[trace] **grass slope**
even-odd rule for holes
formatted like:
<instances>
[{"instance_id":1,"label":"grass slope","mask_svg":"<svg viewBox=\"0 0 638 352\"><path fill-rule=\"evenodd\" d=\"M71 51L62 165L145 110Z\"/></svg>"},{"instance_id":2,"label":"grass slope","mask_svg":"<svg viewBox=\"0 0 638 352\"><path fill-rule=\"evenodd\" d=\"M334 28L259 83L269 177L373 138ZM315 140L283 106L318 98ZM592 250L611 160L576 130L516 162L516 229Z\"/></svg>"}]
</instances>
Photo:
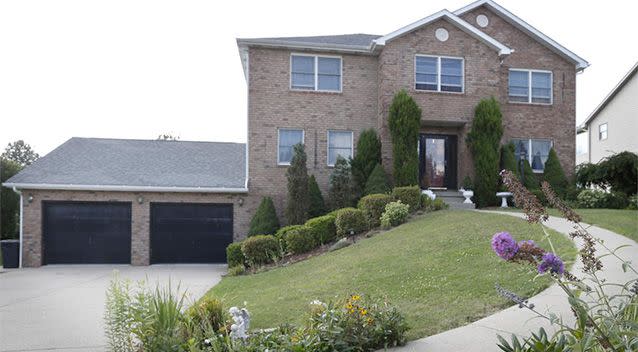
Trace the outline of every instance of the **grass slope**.
<instances>
[{"instance_id":1,"label":"grass slope","mask_svg":"<svg viewBox=\"0 0 638 352\"><path fill-rule=\"evenodd\" d=\"M531 239L549 249L539 227L509 216L450 210L426 214L404 225L361 241L349 247L285 267L249 276L227 277L207 293L223 300L225 306L245 304L251 313L251 326L257 328L273 327L286 322L299 323L302 319L299 313L307 311L309 302L315 299L327 301L343 297L348 294L361 293L377 297L385 297L405 314L411 328L408 335L412 339L430 335L462 325L511 305L495 293L494 284L498 283L524 296L530 296L541 291L550 282L545 278L532 279L537 275L528 267L505 263L494 255L490 246L491 237L495 232L508 231L518 240ZM569 240L554 232L551 240L563 258L575 258L575 250Z\"/></svg>"}]
</instances>

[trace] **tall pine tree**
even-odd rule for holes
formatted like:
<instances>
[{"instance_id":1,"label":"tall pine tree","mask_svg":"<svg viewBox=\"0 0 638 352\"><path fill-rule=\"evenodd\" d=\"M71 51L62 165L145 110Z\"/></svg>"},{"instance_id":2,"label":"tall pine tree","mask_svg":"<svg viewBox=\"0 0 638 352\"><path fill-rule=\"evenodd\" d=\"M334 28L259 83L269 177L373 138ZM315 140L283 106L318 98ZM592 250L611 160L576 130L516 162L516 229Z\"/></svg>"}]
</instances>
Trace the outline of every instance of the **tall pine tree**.
<instances>
[{"instance_id":1,"label":"tall pine tree","mask_svg":"<svg viewBox=\"0 0 638 352\"><path fill-rule=\"evenodd\" d=\"M395 186L409 186L418 184L418 156L417 147L421 116L421 110L414 100L405 90L400 90L394 97L389 110L389 128L391 133L393 156L393 174Z\"/></svg>"},{"instance_id":2,"label":"tall pine tree","mask_svg":"<svg viewBox=\"0 0 638 352\"><path fill-rule=\"evenodd\" d=\"M559 196L563 198L566 196L569 183L555 151L552 147L549 152L548 158L545 163L544 170L543 179L548 182Z\"/></svg>"},{"instance_id":3,"label":"tall pine tree","mask_svg":"<svg viewBox=\"0 0 638 352\"><path fill-rule=\"evenodd\" d=\"M288 189L287 202L285 212L286 218L289 225L298 224L303 224L308 218L310 201L308 189L308 185L307 158L303 144L298 144L293 147L293 157L287 171Z\"/></svg>"},{"instance_id":4,"label":"tall pine tree","mask_svg":"<svg viewBox=\"0 0 638 352\"><path fill-rule=\"evenodd\" d=\"M309 191L308 189L310 200L309 217L312 218L324 215L326 213L326 209L325 202L320 189L314 175L311 175L309 179Z\"/></svg>"},{"instance_id":5,"label":"tall pine tree","mask_svg":"<svg viewBox=\"0 0 638 352\"><path fill-rule=\"evenodd\" d=\"M350 164L348 160L340 156L338 156L332 173L330 177L330 184L329 197L332 210L333 209L337 209L354 206L355 201L355 197L353 193L353 183Z\"/></svg>"},{"instance_id":6,"label":"tall pine tree","mask_svg":"<svg viewBox=\"0 0 638 352\"><path fill-rule=\"evenodd\" d=\"M352 173L357 195L360 196L363 194L366 183L376 165L381 163L381 143L374 129L367 129L361 132L357 145L355 157L352 159L351 164Z\"/></svg>"}]
</instances>

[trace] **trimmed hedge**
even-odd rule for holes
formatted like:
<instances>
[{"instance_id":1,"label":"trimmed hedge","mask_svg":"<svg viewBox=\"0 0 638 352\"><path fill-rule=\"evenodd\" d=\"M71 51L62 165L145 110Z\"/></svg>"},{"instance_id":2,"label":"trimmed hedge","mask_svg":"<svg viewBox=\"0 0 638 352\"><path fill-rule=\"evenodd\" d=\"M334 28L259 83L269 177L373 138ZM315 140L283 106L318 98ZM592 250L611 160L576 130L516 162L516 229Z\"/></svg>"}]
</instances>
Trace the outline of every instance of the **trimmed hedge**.
<instances>
[{"instance_id":1,"label":"trimmed hedge","mask_svg":"<svg viewBox=\"0 0 638 352\"><path fill-rule=\"evenodd\" d=\"M322 245L334 241L336 238L336 233L335 216L331 215L325 215L319 217L313 218L307 221L304 226L308 228L315 240L318 245Z\"/></svg>"},{"instance_id":2,"label":"trimmed hedge","mask_svg":"<svg viewBox=\"0 0 638 352\"><path fill-rule=\"evenodd\" d=\"M402 203L409 206L409 211L413 212L417 211L420 207L421 199L421 189L417 186L406 186L404 187L395 187L392 191L392 196L397 200L401 200Z\"/></svg>"},{"instance_id":3,"label":"trimmed hedge","mask_svg":"<svg viewBox=\"0 0 638 352\"><path fill-rule=\"evenodd\" d=\"M287 251L293 254L301 254L310 251L315 248L318 244L315 239L312 232L309 227L305 226L300 226L296 228L288 231L285 236L285 239Z\"/></svg>"},{"instance_id":4,"label":"trimmed hedge","mask_svg":"<svg viewBox=\"0 0 638 352\"><path fill-rule=\"evenodd\" d=\"M285 237L288 232L292 230L294 230L304 225L289 225L279 229L276 233L275 236L278 240L281 246L282 253L283 252L287 252Z\"/></svg>"},{"instance_id":5,"label":"trimmed hedge","mask_svg":"<svg viewBox=\"0 0 638 352\"><path fill-rule=\"evenodd\" d=\"M336 216L335 223L338 237L346 237L366 231L368 229L368 225L364 214L362 210L354 208L343 208L335 212Z\"/></svg>"},{"instance_id":6,"label":"trimmed hedge","mask_svg":"<svg viewBox=\"0 0 638 352\"><path fill-rule=\"evenodd\" d=\"M240 242L230 243L226 249L226 255L227 259L228 267L232 267L240 265L245 265L245 257L242 251L241 247L242 243Z\"/></svg>"},{"instance_id":7,"label":"trimmed hedge","mask_svg":"<svg viewBox=\"0 0 638 352\"><path fill-rule=\"evenodd\" d=\"M409 205L404 204L400 200L393 202L386 205L385 210L381 217L381 225L386 228L399 225L406 221L409 214Z\"/></svg>"},{"instance_id":8,"label":"trimmed hedge","mask_svg":"<svg viewBox=\"0 0 638 352\"><path fill-rule=\"evenodd\" d=\"M362 210L370 227L376 227L380 225L380 218L385 210L386 205L394 200L393 196L386 194L373 194L362 197L358 203L358 208Z\"/></svg>"},{"instance_id":9,"label":"trimmed hedge","mask_svg":"<svg viewBox=\"0 0 638 352\"><path fill-rule=\"evenodd\" d=\"M256 235L246 239L242 242L241 249L245 257L248 264L252 266L258 266L271 263L280 257L280 247L277 239L271 235Z\"/></svg>"}]
</instances>

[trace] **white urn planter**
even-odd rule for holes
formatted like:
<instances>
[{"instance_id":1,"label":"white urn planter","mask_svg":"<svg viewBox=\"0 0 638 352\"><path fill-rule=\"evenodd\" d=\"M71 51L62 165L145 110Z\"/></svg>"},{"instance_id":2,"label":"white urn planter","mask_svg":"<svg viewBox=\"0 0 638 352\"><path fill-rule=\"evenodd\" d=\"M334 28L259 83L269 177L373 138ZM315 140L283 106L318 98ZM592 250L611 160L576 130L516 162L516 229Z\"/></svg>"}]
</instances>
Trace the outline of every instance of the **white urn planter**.
<instances>
[{"instance_id":1,"label":"white urn planter","mask_svg":"<svg viewBox=\"0 0 638 352\"><path fill-rule=\"evenodd\" d=\"M474 204L471 199L473 197L474 193L472 190L464 190L463 189L462 194L465 198L464 202L462 203L469 204Z\"/></svg>"}]
</instances>

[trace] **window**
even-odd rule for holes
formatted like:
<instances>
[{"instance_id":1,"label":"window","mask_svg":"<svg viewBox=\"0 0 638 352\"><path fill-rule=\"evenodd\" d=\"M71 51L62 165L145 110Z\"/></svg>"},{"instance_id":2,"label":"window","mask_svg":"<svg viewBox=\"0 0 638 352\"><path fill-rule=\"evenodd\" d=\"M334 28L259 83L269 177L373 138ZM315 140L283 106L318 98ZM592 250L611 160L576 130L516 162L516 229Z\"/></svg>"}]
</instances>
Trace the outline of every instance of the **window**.
<instances>
[{"instance_id":1,"label":"window","mask_svg":"<svg viewBox=\"0 0 638 352\"><path fill-rule=\"evenodd\" d=\"M604 123L599 125L599 140L606 140L608 135L607 128L608 127L607 123Z\"/></svg>"},{"instance_id":2,"label":"window","mask_svg":"<svg viewBox=\"0 0 638 352\"><path fill-rule=\"evenodd\" d=\"M347 159L353 156L353 133L350 131L328 131L328 166L334 166L339 155Z\"/></svg>"},{"instance_id":3,"label":"window","mask_svg":"<svg viewBox=\"0 0 638 352\"><path fill-rule=\"evenodd\" d=\"M278 165L289 165L292 159L293 153L293 146L300 143L304 143L304 131L295 129L278 129Z\"/></svg>"},{"instance_id":4,"label":"window","mask_svg":"<svg viewBox=\"0 0 638 352\"><path fill-rule=\"evenodd\" d=\"M552 104L552 73L548 71L526 70L513 69L509 71L509 100L512 102L534 103L541 104Z\"/></svg>"},{"instance_id":5,"label":"window","mask_svg":"<svg viewBox=\"0 0 638 352\"><path fill-rule=\"evenodd\" d=\"M300 90L326 91L341 92L341 70L342 63L340 57L330 57L295 54L291 56L291 89Z\"/></svg>"},{"instance_id":6,"label":"window","mask_svg":"<svg viewBox=\"0 0 638 352\"><path fill-rule=\"evenodd\" d=\"M463 92L464 76L464 63L462 58L441 57L417 55L415 59L415 90L421 90L443 92Z\"/></svg>"},{"instance_id":7,"label":"window","mask_svg":"<svg viewBox=\"0 0 638 352\"><path fill-rule=\"evenodd\" d=\"M515 146L515 156L517 161L521 159L522 155L529 162L534 172L543 172L545 163L548 157L550 149L552 148L552 141L545 139L513 139L512 141Z\"/></svg>"}]
</instances>

